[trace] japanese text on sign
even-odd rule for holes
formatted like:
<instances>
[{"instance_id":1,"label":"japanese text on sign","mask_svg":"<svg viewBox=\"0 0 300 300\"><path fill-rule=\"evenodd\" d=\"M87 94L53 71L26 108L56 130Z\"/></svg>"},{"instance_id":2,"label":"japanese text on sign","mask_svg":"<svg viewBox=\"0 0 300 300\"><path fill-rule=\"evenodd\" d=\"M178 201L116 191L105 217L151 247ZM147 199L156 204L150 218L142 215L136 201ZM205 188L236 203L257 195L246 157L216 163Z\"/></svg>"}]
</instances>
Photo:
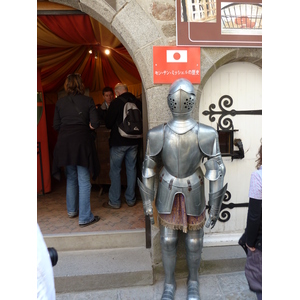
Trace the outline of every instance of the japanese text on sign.
<instances>
[{"instance_id":1,"label":"japanese text on sign","mask_svg":"<svg viewBox=\"0 0 300 300\"><path fill-rule=\"evenodd\" d=\"M153 79L154 83L172 83L179 78L183 78L187 79L193 83L200 83L200 47L177 47L157 46L153 46Z\"/></svg>"}]
</instances>

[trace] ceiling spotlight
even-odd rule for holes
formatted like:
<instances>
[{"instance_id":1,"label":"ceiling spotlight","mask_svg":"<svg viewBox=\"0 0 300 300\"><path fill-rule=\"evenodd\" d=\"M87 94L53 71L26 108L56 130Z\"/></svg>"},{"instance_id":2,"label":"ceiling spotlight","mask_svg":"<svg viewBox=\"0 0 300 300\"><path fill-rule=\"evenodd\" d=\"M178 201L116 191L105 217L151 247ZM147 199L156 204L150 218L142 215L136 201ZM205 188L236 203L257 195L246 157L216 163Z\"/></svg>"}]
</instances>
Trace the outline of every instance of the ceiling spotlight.
<instances>
[{"instance_id":1,"label":"ceiling spotlight","mask_svg":"<svg viewBox=\"0 0 300 300\"><path fill-rule=\"evenodd\" d=\"M104 51L106 55L109 55L110 54L110 50L108 49L107 49Z\"/></svg>"},{"instance_id":2,"label":"ceiling spotlight","mask_svg":"<svg viewBox=\"0 0 300 300\"><path fill-rule=\"evenodd\" d=\"M90 49L89 52L89 54L92 54L92 49Z\"/></svg>"}]
</instances>

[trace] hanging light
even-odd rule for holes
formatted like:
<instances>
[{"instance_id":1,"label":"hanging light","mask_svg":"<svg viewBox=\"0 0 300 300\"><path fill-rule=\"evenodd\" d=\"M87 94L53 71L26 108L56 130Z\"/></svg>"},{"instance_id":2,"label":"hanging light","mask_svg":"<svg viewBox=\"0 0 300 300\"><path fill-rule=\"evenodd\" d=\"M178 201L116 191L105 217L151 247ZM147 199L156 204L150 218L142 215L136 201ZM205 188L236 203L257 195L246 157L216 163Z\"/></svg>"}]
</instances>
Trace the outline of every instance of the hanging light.
<instances>
[{"instance_id":1,"label":"hanging light","mask_svg":"<svg viewBox=\"0 0 300 300\"><path fill-rule=\"evenodd\" d=\"M109 55L110 54L110 50L109 49L105 49L105 51L104 51L106 55Z\"/></svg>"},{"instance_id":2,"label":"hanging light","mask_svg":"<svg viewBox=\"0 0 300 300\"><path fill-rule=\"evenodd\" d=\"M99 58L98 57L96 52L95 55L95 59Z\"/></svg>"},{"instance_id":3,"label":"hanging light","mask_svg":"<svg viewBox=\"0 0 300 300\"><path fill-rule=\"evenodd\" d=\"M90 49L89 52L89 54L92 54L92 49Z\"/></svg>"}]
</instances>

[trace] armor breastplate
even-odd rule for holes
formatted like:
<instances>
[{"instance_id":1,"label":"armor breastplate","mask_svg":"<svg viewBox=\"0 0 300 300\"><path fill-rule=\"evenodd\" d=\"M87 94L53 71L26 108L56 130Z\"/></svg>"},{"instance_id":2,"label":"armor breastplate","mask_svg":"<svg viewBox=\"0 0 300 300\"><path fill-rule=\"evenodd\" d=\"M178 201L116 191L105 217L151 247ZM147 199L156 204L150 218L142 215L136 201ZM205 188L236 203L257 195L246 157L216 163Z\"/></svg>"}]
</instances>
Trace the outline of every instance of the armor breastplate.
<instances>
[{"instance_id":1,"label":"armor breastplate","mask_svg":"<svg viewBox=\"0 0 300 300\"><path fill-rule=\"evenodd\" d=\"M159 213L171 213L172 208L175 195L178 193L182 193L185 197L186 211L188 215L198 216L204 211L205 207L204 185L203 182L204 175L199 165L203 155L199 148L198 139L198 125L187 132L183 134L177 134L167 126L165 126L164 137L164 142L162 152L162 159L164 167L162 169L159 176L159 183L158 192L156 200L156 207Z\"/></svg>"},{"instance_id":2,"label":"armor breastplate","mask_svg":"<svg viewBox=\"0 0 300 300\"><path fill-rule=\"evenodd\" d=\"M183 134L178 134L171 130L169 126L165 126L164 137L164 142L162 152L162 161L164 166L168 172L179 179L192 175L199 166L201 160L203 156L199 148L198 139L198 125L197 125L187 132Z\"/></svg>"}]
</instances>

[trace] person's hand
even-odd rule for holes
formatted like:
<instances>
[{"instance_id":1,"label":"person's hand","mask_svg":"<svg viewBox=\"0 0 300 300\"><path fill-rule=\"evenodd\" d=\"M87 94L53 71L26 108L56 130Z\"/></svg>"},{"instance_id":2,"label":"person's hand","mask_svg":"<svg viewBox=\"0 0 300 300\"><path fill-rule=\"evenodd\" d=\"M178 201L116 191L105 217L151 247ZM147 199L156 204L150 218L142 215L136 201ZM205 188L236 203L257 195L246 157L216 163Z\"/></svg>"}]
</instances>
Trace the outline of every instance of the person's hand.
<instances>
[{"instance_id":1,"label":"person's hand","mask_svg":"<svg viewBox=\"0 0 300 300\"><path fill-rule=\"evenodd\" d=\"M246 244L247 248L252 252L253 252L257 249L255 247L251 247Z\"/></svg>"},{"instance_id":2,"label":"person's hand","mask_svg":"<svg viewBox=\"0 0 300 300\"><path fill-rule=\"evenodd\" d=\"M94 130L94 127L92 127L90 121L89 124L90 129Z\"/></svg>"}]
</instances>

